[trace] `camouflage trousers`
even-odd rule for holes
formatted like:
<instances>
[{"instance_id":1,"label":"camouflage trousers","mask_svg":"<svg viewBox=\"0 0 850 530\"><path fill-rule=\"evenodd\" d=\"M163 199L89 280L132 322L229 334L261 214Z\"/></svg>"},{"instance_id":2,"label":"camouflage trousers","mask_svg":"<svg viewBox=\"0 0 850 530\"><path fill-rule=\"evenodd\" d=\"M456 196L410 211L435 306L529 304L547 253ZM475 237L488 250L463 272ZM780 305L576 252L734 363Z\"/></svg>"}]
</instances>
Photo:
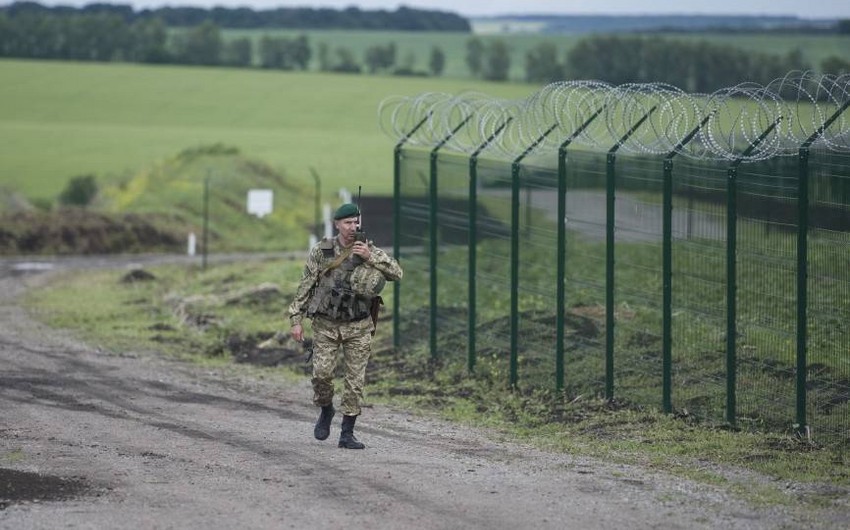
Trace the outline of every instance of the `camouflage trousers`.
<instances>
[{"instance_id":1,"label":"camouflage trousers","mask_svg":"<svg viewBox=\"0 0 850 530\"><path fill-rule=\"evenodd\" d=\"M373 324L370 318L352 322L340 323L317 317L312 320L313 340L313 359L312 384L314 393L313 402L316 406L324 406L332 403L334 395L334 376L337 364L337 354L341 345L344 373L344 386L341 399L341 407L343 415L356 416L361 412L360 404L365 383L366 368L371 352L371 335Z\"/></svg>"}]
</instances>

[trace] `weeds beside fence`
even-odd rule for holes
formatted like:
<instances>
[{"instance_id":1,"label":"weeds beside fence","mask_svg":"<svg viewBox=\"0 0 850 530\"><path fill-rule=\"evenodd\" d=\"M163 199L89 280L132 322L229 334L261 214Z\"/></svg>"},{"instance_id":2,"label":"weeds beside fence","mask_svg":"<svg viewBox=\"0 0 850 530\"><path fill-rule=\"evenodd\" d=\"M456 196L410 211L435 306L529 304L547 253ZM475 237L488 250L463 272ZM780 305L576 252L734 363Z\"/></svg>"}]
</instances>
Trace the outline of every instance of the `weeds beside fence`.
<instances>
[{"instance_id":1,"label":"weeds beside fence","mask_svg":"<svg viewBox=\"0 0 850 530\"><path fill-rule=\"evenodd\" d=\"M798 74L766 87L741 85L707 96L690 96L665 85L612 87L594 83L565 83L544 88L524 102L498 102L479 95L428 95L390 102L381 114L397 128L394 250L405 266L405 281L395 285L395 346L404 348L411 329L426 330L432 357L463 356L470 372L485 355L489 366L500 366L512 387L555 389L568 397L597 396L740 427L792 432L824 444L847 447L850 438L850 240L850 80Z\"/></svg>"}]
</instances>

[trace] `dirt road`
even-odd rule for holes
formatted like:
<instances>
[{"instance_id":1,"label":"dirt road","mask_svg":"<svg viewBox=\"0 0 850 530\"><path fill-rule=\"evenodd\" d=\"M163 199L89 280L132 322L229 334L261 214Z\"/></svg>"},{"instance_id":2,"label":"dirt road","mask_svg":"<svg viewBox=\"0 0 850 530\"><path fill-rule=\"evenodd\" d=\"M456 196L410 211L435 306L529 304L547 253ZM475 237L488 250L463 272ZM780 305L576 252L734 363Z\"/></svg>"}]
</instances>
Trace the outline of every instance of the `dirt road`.
<instances>
[{"instance_id":1,"label":"dirt road","mask_svg":"<svg viewBox=\"0 0 850 530\"><path fill-rule=\"evenodd\" d=\"M472 430L380 406L368 408L358 422L358 435L368 446L361 451L337 449L338 420L328 441L313 440L312 425L317 412L311 405L307 378L285 387L229 370L213 370L135 352L108 354L34 321L15 301L25 287L46 277L46 272L24 274L5 271L0 280L0 528L20 530L42 528L253 528L486 529L737 528L843 528L842 513L806 516L782 507L752 507L715 488L664 475L663 470L651 470L561 454L550 454L498 439L490 433Z\"/></svg>"}]
</instances>

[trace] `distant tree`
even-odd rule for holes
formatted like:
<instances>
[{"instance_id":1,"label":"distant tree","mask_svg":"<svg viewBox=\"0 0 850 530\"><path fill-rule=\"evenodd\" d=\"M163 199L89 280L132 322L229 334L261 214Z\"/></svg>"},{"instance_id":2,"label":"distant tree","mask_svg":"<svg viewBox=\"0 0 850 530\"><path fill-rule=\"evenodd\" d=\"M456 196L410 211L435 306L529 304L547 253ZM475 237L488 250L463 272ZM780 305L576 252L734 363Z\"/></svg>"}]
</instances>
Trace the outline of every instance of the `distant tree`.
<instances>
[{"instance_id":1,"label":"distant tree","mask_svg":"<svg viewBox=\"0 0 850 530\"><path fill-rule=\"evenodd\" d=\"M480 38L474 37L466 41L466 52L465 61L472 77L481 77L484 58L484 45Z\"/></svg>"},{"instance_id":2,"label":"distant tree","mask_svg":"<svg viewBox=\"0 0 850 530\"><path fill-rule=\"evenodd\" d=\"M375 45L368 47L365 53L364 63L368 72L373 74L380 71L385 71L390 69L396 64L396 45L393 41L385 45Z\"/></svg>"},{"instance_id":3,"label":"distant tree","mask_svg":"<svg viewBox=\"0 0 850 530\"><path fill-rule=\"evenodd\" d=\"M286 68L285 61L284 44L286 39L264 35L259 42L259 67L269 69L282 69Z\"/></svg>"},{"instance_id":4,"label":"distant tree","mask_svg":"<svg viewBox=\"0 0 850 530\"><path fill-rule=\"evenodd\" d=\"M850 34L850 19L840 19L837 24L837 30L839 34L847 35Z\"/></svg>"},{"instance_id":5,"label":"distant tree","mask_svg":"<svg viewBox=\"0 0 850 530\"><path fill-rule=\"evenodd\" d=\"M167 49L167 30L162 20L158 18L143 18L135 21L130 27L130 33L132 37L132 46L128 60L147 63L165 63L171 61L171 56Z\"/></svg>"},{"instance_id":6,"label":"distant tree","mask_svg":"<svg viewBox=\"0 0 850 530\"><path fill-rule=\"evenodd\" d=\"M416 64L417 60L416 54L412 51L408 51L404 56L401 62L401 68L411 71L415 71Z\"/></svg>"},{"instance_id":7,"label":"distant tree","mask_svg":"<svg viewBox=\"0 0 850 530\"><path fill-rule=\"evenodd\" d=\"M486 48L485 61L483 67L483 78L492 81L507 81L510 68L510 55L508 45L501 39L495 39L490 42Z\"/></svg>"},{"instance_id":8,"label":"distant tree","mask_svg":"<svg viewBox=\"0 0 850 530\"><path fill-rule=\"evenodd\" d=\"M564 77L563 67L558 63L558 54L556 46L547 40L538 44L526 53L525 62L525 77L528 82L537 83L549 83L563 79Z\"/></svg>"},{"instance_id":9,"label":"distant tree","mask_svg":"<svg viewBox=\"0 0 850 530\"><path fill-rule=\"evenodd\" d=\"M167 6L150 12L151 16L155 16L161 18L170 27L192 27L197 26L207 21L210 21L210 14L206 9L194 7L169 7Z\"/></svg>"},{"instance_id":10,"label":"distant tree","mask_svg":"<svg viewBox=\"0 0 850 530\"><path fill-rule=\"evenodd\" d=\"M292 41L290 45L290 54L292 62L295 68L302 70L308 70L309 65L312 54L308 38L306 34L301 34Z\"/></svg>"},{"instance_id":11,"label":"distant tree","mask_svg":"<svg viewBox=\"0 0 850 530\"><path fill-rule=\"evenodd\" d=\"M14 49L14 41L16 40L15 29L16 29L14 24L5 13L0 13L0 56L5 57L13 56L10 52Z\"/></svg>"},{"instance_id":12,"label":"distant tree","mask_svg":"<svg viewBox=\"0 0 850 530\"><path fill-rule=\"evenodd\" d=\"M4 13L4 18L8 21L1 26L0 40L2 40L0 47L3 51L3 55L9 57L42 58L62 58L61 49L63 34L58 18L47 14L42 14L25 11L13 17ZM17 7L18 3L11 6Z\"/></svg>"},{"instance_id":13,"label":"distant tree","mask_svg":"<svg viewBox=\"0 0 850 530\"><path fill-rule=\"evenodd\" d=\"M224 44L222 52L222 64L229 66L242 67L252 66L253 47L251 39L247 37L241 37L229 41Z\"/></svg>"},{"instance_id":14,"label":"distant tree","mask_svg":"<svg viewBox=\"0 0 850 530\"><path fill-rule=\"evenodd\" d=\"M219 27L211 21L207 20L190 30L178 44L179 51L177 55L179 61L186 64L203 65L211 66L212 65L220 64L222 45L222 40Z\"/></svg>"},{"instance_id":15,"label":"distant tree","mask_svg":"<svg viewBox=\"0 0 850 530\"><path fill-rule=\"evenodd\" d=\"M317 57L320 71L327 71L331 70L332 65L331 65L329 45L325 42L320 42L318 46Z\"/></svg>"},{"instance_id":16,"label":"distant tree","mask_svg":"<svg viewBox=\"0 0 850 530\"><path fill-rule=\"evenodd\" d=\"M134 15L133 8L129 5L104 3L90 3L79 8L79 12L85 14L104 14L113 15L123 20L128 22L132 20Z\"/></svg>"},{"instance_id":17,"label":"distant tree","mask_svg":"<svg viewBox=\"0 0 850 530\"><path fill-rule=\"evenodd\" d=\"M429 73L425 70L421 70L416 68L417 59L416 54L412 51L408 51L403 58L400 64L400 66L393 71L393 75L402 76L408 76L427 77Z\"/></svg>"},{"instance_id":18,"label":"distant tree","mask_svg":"<svg viewBox=\"0 0 850 530\"><path fill-rule=\"evenodd\" d=\"M584 38L579 41L568 51L565 66L567 77L578 79L590 79L607 80L606 70L605 62L608 56L599 53L605 49L604 42L599 38Z\"/></svg>"},{"instance_id":19,"label":"distant tree","mask_svg":"<svg viewBox=\"0 0 850 530\"><path fill-rule=\"evenodd\" d=\"M59 23L63 36L62 40L63 56L70 59L88 61L109 61L115 59L121 59L129 54L130 33L126 31L126 24L122 16L105 13L95 13L89 14L83 14L60 19Z\"/></svg>"},{"instance_id":20,"label":"distant tree","mask_svg":"<svg viewBox=\"0 0 850 530\"><path fill-rule=\"evenodd\" d=\"M792 70L810 70L813 66L806 60L805 55L801 49L795 48L787 53L784 57L785 65L782 67L786 72Z\"/></svg>"},{"instance_id":21,"label":"distant tree","mask_svg":"<svg viewBox=\"0 0 850 530\"><path fill-rule=\"evenodd\" d=\"M429 70L432 75L437 77L442 75L445 67L445 55L441 48L437 46L433 46L430 51L429 66Z\"/></svg>"},{"instance_id":22,"label":"distant tree","mask_svg":"<svg viewBox=\"0 0 850 530\"><path fill-rule=\"evenodd\" d=\"M837 56L831 56L821 61L820 68L823 73L837 75L850 74L850 61Z\"/></svg>"},{"instance_id":23,"label":"distant tree","mask_svg":"<svg viewBox=\"0 0 850 530\"><path fill-rule=\"evenodd\" d=\"M659 82L674 85L686 89L690 73L690 55L688 51L693 47L689 42L682 47L671 45L671 41L656 37L650 37L641 40L640 51L640 66L638 71L637 78L640 82Z\"/></svg>"},{"instance_id":24,"label":"distant tree","mask_svg":"<svg viewBox=\"0 0 850 530\"><path fill-rule=\"evenodd\" d=\"M339 47L335 50L337 58L337 62L331 67L331 71L343 73L361 73L361 67L357 62L353 53L350 49L343 47Z\"/></svg>"},{"instance_id":25,"label":"distant tree","mask_svg":"<svg viewBox=\"0 0 850 530\"><path fill-rule=\"evenodd\" d=\"M299 69L304 70L308 68L311 53L306 36L302 35L294 39L282 37L271 37L267 35L262 37L259 43L259 63L262 68L269 68L289 70Z\"/></svg>"},{"instance_id":26,"label":"distant tree","mask_svg":"<svg viewBox=\"0 0 850 530\"><path fill-rule=\"evenodd\" d=\"M84 175L72 178L58 197L58 202L63 205L76 206L84 207L90 205L98 193L98 188L94 175Z\"/></svg>"}]
</instances>

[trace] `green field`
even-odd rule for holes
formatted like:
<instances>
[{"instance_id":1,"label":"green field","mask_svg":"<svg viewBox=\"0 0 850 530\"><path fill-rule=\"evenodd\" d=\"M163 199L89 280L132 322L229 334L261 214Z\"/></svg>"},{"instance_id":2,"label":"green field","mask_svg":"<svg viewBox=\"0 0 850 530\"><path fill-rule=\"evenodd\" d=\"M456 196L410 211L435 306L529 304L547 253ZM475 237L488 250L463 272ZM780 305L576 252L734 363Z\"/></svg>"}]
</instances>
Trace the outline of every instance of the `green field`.
<instances>
[{"instance_id":1,"label":"green field","mask_svg":"<svg viewBox=\"0 0 850 530\"><path fill-rule=\"evenodd\" d=\"M265 162L295 180L312 184L311 167L321 176L324 193L331 198L342 185L354 190L360 184L368 194L390 194L392 190L392 151L395 140L385 135L378 126L377 111L381 101L390 96L413 96L430 91L456 93L472 89L500 97L523 98L538 87L519 84L498 84L457 80L277 72L239 69L3 60L0 64L0 101L0 187L34 198L55 198L70 177L94 173L102 183L121 179L189 147L218 143L236 147L245 155Z\"/></svg>"}]
</instances>

